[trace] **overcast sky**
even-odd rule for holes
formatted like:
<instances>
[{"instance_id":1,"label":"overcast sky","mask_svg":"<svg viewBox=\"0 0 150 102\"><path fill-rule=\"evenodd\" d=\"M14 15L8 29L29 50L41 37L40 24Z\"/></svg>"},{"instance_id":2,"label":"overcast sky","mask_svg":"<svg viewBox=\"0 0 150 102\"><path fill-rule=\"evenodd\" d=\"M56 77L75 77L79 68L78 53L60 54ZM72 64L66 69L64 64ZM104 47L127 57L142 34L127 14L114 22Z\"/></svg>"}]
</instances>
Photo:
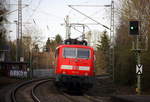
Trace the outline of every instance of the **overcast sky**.
<instances>
[{"instance_id":1,"label":"overcast sky","mask_svg":"<svg viewBox=\"0 0 150 102\"><path fill-rule=\"evenodd\" d=\"M65 35L65 27L61 25L64 21L65 16L68 15L70 16L70 22L79 23L95 23L70 8L66 5L74 5L78 4L80 5L84 4L89 5L109 5L111 4L111 0L22 0L23 2L23 4L29 4L29 6L23 9L23 22L29 22L34 25L38 27L42 32L42 36L44 37L44 41L47 40L48 37L53 37L57 34L60 34L64 39ZM96 20L107 26L110 26L110 8L96 7L89 7L91 8L85 7L75 7L75 8L88 15L92 17ZM10 34L11 38L12 39L16 39L15 26L16 25L12 24L10 26L10 30L14 31ZM15 20L17 20L17 11L16 13L12 13L9 17L9 21L12 22ZM96 29L102 31L106 29L99 25L96 26L89 26L91 30L92 30ZM17 4L17 1L19 0L10 0L10 4ZM17 5L11 5L11 10L13 10L17 9ZM72 34L72 37L76 37L80 35L81 34ZM28 24L24 24L27 26L28 26ZM34 21L35 21L36 24L34 24Z\"/></svg>"}]
</instances>

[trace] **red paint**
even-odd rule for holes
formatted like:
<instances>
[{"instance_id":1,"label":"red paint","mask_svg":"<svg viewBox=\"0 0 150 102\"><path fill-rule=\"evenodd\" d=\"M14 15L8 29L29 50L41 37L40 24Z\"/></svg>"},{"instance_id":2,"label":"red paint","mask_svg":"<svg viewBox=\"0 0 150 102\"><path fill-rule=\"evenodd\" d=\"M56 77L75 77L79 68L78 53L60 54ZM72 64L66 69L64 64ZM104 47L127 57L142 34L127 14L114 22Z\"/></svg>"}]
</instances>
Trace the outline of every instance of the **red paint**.
<instances>
[{"instance_id":1,"label":"red paint","mask_svg":"<svg viewBox=\"0 0 150 102\"><path fill-rule=\"evenodd\" d=\"M71 75L86 76L94 76L94 52L93 48L89 47L90 46L78 45L61 45L57 47L55 59L56 62L55 73L60 75L65 73L65 75ZM90 53L89 55L89 59L79 58L66 58L63 56L64 50L64 48L78 48L89 49ZM79 66L80 68L81 66L85 66L90 67L90 70L79 70ZM62 69L61 66L63 65L67 65L72 66L72 69ZM89 75L86 75L87 74Z\"/></svg>"}]
</instances>

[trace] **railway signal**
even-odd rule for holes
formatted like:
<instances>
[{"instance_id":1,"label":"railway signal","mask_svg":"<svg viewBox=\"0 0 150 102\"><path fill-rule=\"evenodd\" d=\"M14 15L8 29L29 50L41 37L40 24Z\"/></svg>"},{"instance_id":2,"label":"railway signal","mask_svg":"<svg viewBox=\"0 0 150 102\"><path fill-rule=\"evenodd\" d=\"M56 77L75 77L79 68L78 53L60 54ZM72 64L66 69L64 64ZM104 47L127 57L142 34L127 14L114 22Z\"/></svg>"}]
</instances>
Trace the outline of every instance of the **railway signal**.
<instances>
[{"instance_id":1,"label":"railway signal","mask_svg":"<svg viewBox=\"0 0 150 102\"><path fill-rule=\"evenodd\" d=\"M132 35L139 35L139 21L135 21L137 20L133 21L129 21L129 34Z\"/></svg>"},{"instance_id":2,"label":"railway signal","mask_svg":"<svg viewBox=\"0 0 150 102\"><path fill-rule=\"evenodd\" d=\"M136 65L136 72L138 75L142 74L143 70L143 65L139 64L140 65Z\"/></svg>"},{"instance_id":3,"label":"railway signal","mask_svg":"<svg viewBox=\"0 0 150 102\"><path fill-rule=\"evenodd\" d=\"M137 64L136 67L137 81L137 86L136 91L139 96L141 93L141 78L143 71L143 65L141 65L141 52L147 49L148 48L142 49L140 47L141 39L143 35L141 35L141 30L140 32L141 27L141 23L139 23L139 20L133 20L129 21L129 34L132 35L135 40L133 42L133 51L135 51L137 59L136 60Z\"/></svg>"}]
</instances>

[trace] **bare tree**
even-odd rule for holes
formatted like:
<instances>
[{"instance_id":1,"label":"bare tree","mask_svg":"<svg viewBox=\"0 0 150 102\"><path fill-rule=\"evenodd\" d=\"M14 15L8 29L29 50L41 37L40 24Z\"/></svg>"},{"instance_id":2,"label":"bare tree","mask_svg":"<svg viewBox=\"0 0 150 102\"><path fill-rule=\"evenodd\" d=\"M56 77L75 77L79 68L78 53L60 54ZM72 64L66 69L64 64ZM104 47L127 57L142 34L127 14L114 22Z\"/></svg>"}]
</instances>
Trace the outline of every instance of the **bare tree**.
<instances>
[{"instance_id":1,"label":"bare tree","mask_svg":"<svg viewBox=\"0 0 150 102\"><path fill-rule=\"evenodd\" d=\"M124 84L131 85L131 84L134 85L135 84L133 80L137 79L136 78L135 70L136 58L134 54L130 49L132 48L132 42L133 38L132 37L128 35L128 30L129 24L127 23L131 20L137 20L141 21L141 29L140 33L143 35L147 35L149 39L150 37L150 28L149 30L150 24L149 20L150 14L150 8L149 3L150 5L150 0L120 0L120 3L118 3L118 9L116 9L119 22L116 29L116 37L115 56L115 75L116 81ZM149 88L150 82L148 81L150 78L149 72L149 68L150 64L149 65L150 57L150 52L148 51L146 52L144 52L141 57L142 61L142 63L144 66L144 80L142 80L143 88ZM150 46L150 43L149 44Z\"/></svg>"},{"instance_id":2,"label":"bare tree","mask_svg":"<svg viewBox=\"0 0 150 102\"><path fill-rule=\"evenodd\" d=\"M38 60L39 50L41 46L42 48L43 39L42 41L43 37L42 39L42 33L40 29L32 25L30 26L25 26L23 39L24 53L25 59L30 62L31 68L33 70L32 68L35 67L33 68L38 68L39 58Z\"/></svg>"},{"instance_id":3,"label":"bare tree","mask_svg":"<svg viewBox=\"0 0 150 102\"><path fill-rule=\"evenodd\" d=\"M24 37L27 37L29 39L25 41L27 42L23 42L26 43L28 45L30 45L30 49L33 49L36 45L37 47L37 45L41 47L43 42L41 41L43 41L42 32L40 29L32 25L33 26L27 26L29 27L25 26L24 35Z\"/></svg>"}]
</instances>

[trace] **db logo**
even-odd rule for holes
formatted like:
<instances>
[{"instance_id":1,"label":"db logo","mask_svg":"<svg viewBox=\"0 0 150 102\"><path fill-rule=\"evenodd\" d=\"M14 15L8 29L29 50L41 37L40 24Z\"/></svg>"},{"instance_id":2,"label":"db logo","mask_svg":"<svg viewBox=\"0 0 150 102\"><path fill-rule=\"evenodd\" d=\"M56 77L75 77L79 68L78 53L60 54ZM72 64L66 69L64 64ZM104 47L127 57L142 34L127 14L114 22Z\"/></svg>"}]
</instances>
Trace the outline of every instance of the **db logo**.
<instances>
[{"instance_id":1,"label":"db logo","mask_svg":"<svg viewBox=\"0 0 150 102\"><path fill-rule=\"evenodd\" d=\"M79 70L79 66L73 66L73 70Z\"/></svg>"}]
</instances>

